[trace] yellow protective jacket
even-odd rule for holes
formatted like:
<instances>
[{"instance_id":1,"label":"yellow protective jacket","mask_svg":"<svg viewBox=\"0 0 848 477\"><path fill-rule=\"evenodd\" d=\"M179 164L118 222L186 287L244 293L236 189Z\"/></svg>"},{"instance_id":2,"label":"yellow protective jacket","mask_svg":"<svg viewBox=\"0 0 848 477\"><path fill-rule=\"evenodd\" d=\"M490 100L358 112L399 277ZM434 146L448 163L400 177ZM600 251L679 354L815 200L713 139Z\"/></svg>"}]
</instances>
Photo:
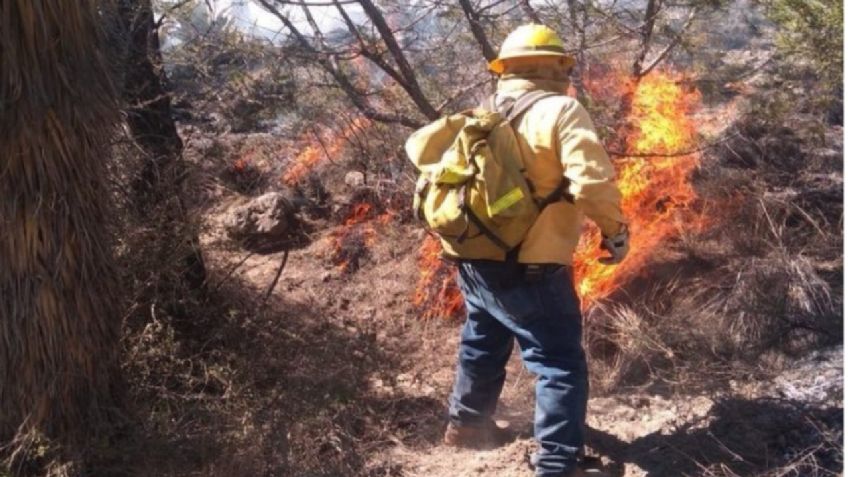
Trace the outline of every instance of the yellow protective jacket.
<instances>
[{"instance_id":1,"label":"yellow protective jacket","mask_svg":"<svg viewBox=\"0 0 848 477\"><path fill-rule=\"evenodd\" d=\"M556 188L563 174L570 180L570 191L575 199L574 205L561 200L546 207L528 233L520 248L519 263L549 263L570 264L579 239L584 215L596 223L604 235L611 236L618 233L626 222L620 208L621 195L614 181L614 168L599 139L588 113L576 99L562 95L541 99L526 112L516 125L526 164L526 173L536 190L537 197L544 197ZM566 91L567 83L550 80L534 80L505 76L498 81L497 98L516 97L527 91L541 89L558 92ZM493 259L503 259L503 252L497 252Z\"/></svg>"}]
</instances>

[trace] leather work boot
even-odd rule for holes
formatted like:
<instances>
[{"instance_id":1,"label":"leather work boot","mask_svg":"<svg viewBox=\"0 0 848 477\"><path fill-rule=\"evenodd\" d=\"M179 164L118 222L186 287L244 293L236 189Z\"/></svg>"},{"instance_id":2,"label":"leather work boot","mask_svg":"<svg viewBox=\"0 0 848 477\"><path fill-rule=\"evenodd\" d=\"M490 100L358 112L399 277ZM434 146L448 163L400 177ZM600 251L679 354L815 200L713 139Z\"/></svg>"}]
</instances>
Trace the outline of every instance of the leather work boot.
<instances>
[{"instance_id":1,"label":"leather work boot","mask_svg":"<svg viewBox=\"0 0 848 477\"><path fill-rule=\"evenodd\" d=\"M449 423L444 435L444 443L449 446L462 448L479 449L490 449L504 445L514 440L514 434L507 428L501 428L493 421L489 421L486 424L478 426L457 426L452 423Z\"/></svg>"},{"instance_id":2,"label":"leather work boot","mask_svg":"<svg viewBox=\"0 0 848 477\"><path fill-rule=\"evenodd\" d=\"M607 473L599 469L594 468L588 469L581 468L577 468L567 473L562 475L562 477L611 477Z\"/></svg>"},{"instance_id":3,"label":"leather work boot","mask_svg":"<svg viewBox=\"0 0 848 477\"><path fill-rule=\"evenodd\" d=\"M559 475L558 477L611 477L611 475L603 470L603 465L600 459L593 457L583 457L576 468Z\"/></svg>"},{"instance_id":4,"label":"leather work boot","mask_svg":"<svg viewBox=\"0 0 848 477\"><path fill-rule=\"evenodd\" d=\"M587 468L579 467L560 475L559 477L611 477L609 474L600 469L596 468Z\"/></svg>"}]
</instances>

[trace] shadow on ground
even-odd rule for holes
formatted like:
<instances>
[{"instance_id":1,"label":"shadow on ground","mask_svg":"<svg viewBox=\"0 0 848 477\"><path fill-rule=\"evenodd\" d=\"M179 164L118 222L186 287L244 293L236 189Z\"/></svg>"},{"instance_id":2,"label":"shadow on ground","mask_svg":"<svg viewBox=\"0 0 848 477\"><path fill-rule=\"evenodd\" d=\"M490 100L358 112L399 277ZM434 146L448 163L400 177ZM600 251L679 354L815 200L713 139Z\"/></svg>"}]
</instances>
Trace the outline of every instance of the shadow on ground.
<instances>
[{"instance_id":1,"label":"shadow on ground","mask_svg":"<svg viewBox=\"0 0 848 477\"><path fill-rule=\"evenodd\" d=\"M690 422L668 434L656 432L627 443L612 435L596 429L589 429L588 439L590 447L611 459L622 467L624 463L634 464L652 477L709 475L713 476L794 475L803 476L836 475L842 469L842 408L812 409L799 402L787 400L767 399L746 400L733 398L717 402L706 416L694 422ZM622 475L620 467L614 475Z\"/></svg>"},{"instance_id":2,"label":"shadow on ground","mask_svg":"<svg viewBox=\"0 0 848 477\"><path fill-rule=\"evenodd\" d=\"M374 391L374 381L391 382L404 365L398 358L404 353L390 352L377 342L375 324L358 323L317 302L294 302L274 296L262 307L260 293L234 278L213 297L187 307L179 320L160 310L134 321L125 343L129 357L125 365L139 429L127 457L129 466L141 475L176 476L384 476L401 475L401 469L371 458L390 445L433 442L438 438L443 403L435 399Z\"/></svg>"}]
</instances>

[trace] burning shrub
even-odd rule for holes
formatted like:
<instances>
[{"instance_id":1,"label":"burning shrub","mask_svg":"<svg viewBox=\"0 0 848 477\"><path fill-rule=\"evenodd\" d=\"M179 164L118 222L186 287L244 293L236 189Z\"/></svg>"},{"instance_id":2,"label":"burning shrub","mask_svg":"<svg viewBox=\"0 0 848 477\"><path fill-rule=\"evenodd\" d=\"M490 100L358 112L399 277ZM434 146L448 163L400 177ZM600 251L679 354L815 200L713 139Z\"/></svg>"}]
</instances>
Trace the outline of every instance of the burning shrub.
<instances>
[{"instance_id":1,"label":"burning shrub","mask_svg":"<svg viewBox=\"0 0 848 477\"><path fill-rule=\"evenodd\" d=\"M236 190L242 193L251 193L263 187L267 183L266 178L263 173L254 161L253 157L255 153L252 149L226 166L220 176Z\"/></svg>"},{"instance_id":2,"label":"burning shrub","mask_svg":"<svg viewBox=\"0 0 848 477\"><path fill-rule=\"evenodd\" d=\"M332 235L332 248L331 261L343 272L353 272L360 268L362 260L368 257L370 248L374 243L381 227L385 227L392 219L394 215L391 211L381 211L381 208L370 202L356 202L350 206L343 222Z\"/></svg>"},{"instance_id":3,"label":"burning shrub","mask_svg":"<svg viewBox=\"0 0 848 477\"><path fill-rule=\"evenodd\" d=\"M360 261L368 256L368 248L374 239L375 231L370 221L374 218L374 207L368 203L360 203L354 205L351 212L340 227L333 235L333 247L331 259L333 264L337 266L342 272L351 272L357 270L360 266Z\"/></svg>"},{"instance_id":4,"label":"burning shrub","mask_svg":"<svg viewBox=\"0 0 848 477\"><path fill-rule=\"evenodd\" d=\"M306 146L291 162L282 179L284 183L291 186L296 184L319 164L326 160L332 161L342 154L351 139L362 130L370 127L370 121L362 117L356 117L346 126L339 131L328 127L319 132L312 132L304 138Z\"/></svg>"},{"instance_id":5,"label":"burning shrub","mask_svg":"<svg viewBox=\"0 0 848 477\"><path fill-rule=\"evenodd\" d=\"M809 118L797 113L765 117L755 108L726 130L724 140L704 158L707 165L697 171L693 185L702 197L710 216L710 226L693 229L688 225L675 241L666 242L663 253L641 269L642 283L629 282L617 297L626 296L628 304L602 301L588 314L587 345L599 373L602 387L647 382L657 375L697 385L683 378L736 364L760 372L781 365L780 354L795 356L842 340L842 217L841 134L822 133ZM759 98L750 99L757 106Z\"/></svg>"},{"instance_id":6,"label":"burning shrub","mask_svg":"<svg viewBox=\"0 0 848 477\"><path fill-rule=\"evenodd\" d=\"M632 94L632 106L627 124L620 132L631 156L621 160L618 165L618 185L622 193L622 210L630 221L631 251L627 260L616 267L603 266L597 260L602 254L599 234L583 240L575 255L576 285L585 307L606 296L638 274L666 241L680 235L681 227L697 227L704 224L704 219L693 207L698 196L690 183L691 174L700 165L700 155L691 152L697 143L696 125L693 115L700 107L700 94L682 87L682 76L671 72L654 72L637 83L628 85L622 94ZM624 79L617 84L629 84Z\"/></svg>"},{"instance_id":7,"label":"burning shrub","mask_svg":"<svg viewBox=\"0 0 848 477\"><path fill-rule=\"evenodd\" d=\"M464 311L464 301L456 282L456 272L454 266L441 258L442 247L438 239L429 234L423 242L418 252L418 259L419 277L412 300L415 307L421 310L423 318L458 318Z\"/></svg>"}]
</instances>

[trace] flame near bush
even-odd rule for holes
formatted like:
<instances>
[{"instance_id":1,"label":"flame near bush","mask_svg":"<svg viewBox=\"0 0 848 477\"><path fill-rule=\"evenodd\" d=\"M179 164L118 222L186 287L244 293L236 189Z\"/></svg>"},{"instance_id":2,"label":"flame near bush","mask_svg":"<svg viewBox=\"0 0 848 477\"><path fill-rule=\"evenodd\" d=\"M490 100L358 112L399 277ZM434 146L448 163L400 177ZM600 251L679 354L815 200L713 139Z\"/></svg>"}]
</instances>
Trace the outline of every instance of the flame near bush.
<instances>
[{"instance_id":1,"label":"flame near bush","mask_svg":"<svg viewBox=\"0 0 848 477\"><path fill-rule=\"evenodd\" d=\"M282 177L283 182L290 186L297 184L305 175L311 171L323 160L341 155L349 142L356 133L371 126L371 121L366 118L359 116L351 121L340 133L326 127L322 132L316 134L312 140L308 140L306 146L294 159Z\"/></svg>"},{"instance_id":2,"label":"flame near bush","mask_svg":"<svg viewBox=\"0 0 848 477\"><path fill-rule=\"evenodd\" d=\"M417 262L419 269L419 279L413 297L413 303L417 308L422 309L424 318L442 317L443 318L458 317L464 311L464 302L460 291L456 283L454 266L441 260L442 246L437 238L428 235L421 245Z\"/></svg>"},{"instance_id":3,"label":"flame near bush","mask_svg":"<svg viewBox=\"0 0 848 477\"><path fill-rule=\"evenodd\" d=\"M683 76L670 72L657 71L645 77L637 84L622 82L627 88L623 94L632 94L632 108L624 130L628 156L617 163L618 176L617 182L622 193L622 210L630 222L631 248L629 256L622 264L613 267L601 265L597 260L602 254L599 234L585 236L576 252L574 264L577 289L585 307L609 295L621 284L634 277L664 242L680 234L681 226L696 227L704 223L704 219L691 208L697 196L689 181L691 173L701 163L698 152L686 153L695 149L697 141L697 125L692 114L699 109L701 97L697 90L687 90L683 85Z\"/></svg>"},{"instance_id":4,"label":"flame near bush","mask_svg":"<svg viewBox=\"0 0 848 477\"><path fill-rule=\"evenodd\" d=\"M631 251L626 261L616 266L604 266L596 260L606 253L600 250L600 234L585 235L576 252L574 262L576 286L585 308L615 291L617 287L636 276L650 258L663 243L679 234L682 226L690 227L702 225L705 220L691 207L697 196L689 181L690 174L701 162L697 152L686 154L697 146L697 125L692 115L699 109L701 97L698 91L684 88L682 75L671 72L655 71L637 83L627 80L604 79L622 86L620 95L632 94L632 105L625 128L619 130L629 155L617 163L618 176L617 182L622 193L622 209L630 221ZM453 268L439 259L440 245L436 239L429 237L419 250L420 275L412 302L423 310L424 317L455 317L463 311L462 298L454 280Z\"/></svg>"},{"instance_id":5,"label":"flame near bush","mask_svg":"<svg viewBox=\"0 0 848 477\"><path fill-rule=\"evenodd\" d=\"M332 235L332 255L331 259L341 272L352 272L359 268L361 259L367 257L370 247L377 241L378 227L385 227L395 215L392 211L379 212L379 208L368 202L361 202L353 205L350 212L341 225Z\"/></svg>"}]
</instances>

